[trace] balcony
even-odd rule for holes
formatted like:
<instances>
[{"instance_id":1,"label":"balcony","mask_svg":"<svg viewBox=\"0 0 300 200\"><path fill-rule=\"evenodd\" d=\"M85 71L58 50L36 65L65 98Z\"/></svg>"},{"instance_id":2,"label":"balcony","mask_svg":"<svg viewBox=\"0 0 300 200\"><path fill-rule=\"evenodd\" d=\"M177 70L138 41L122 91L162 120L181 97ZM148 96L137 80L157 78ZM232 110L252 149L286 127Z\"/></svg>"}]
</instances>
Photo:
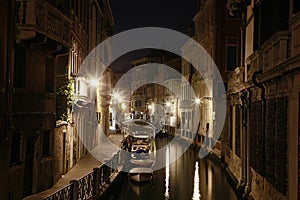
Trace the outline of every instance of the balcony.
<instances>
[{"instance_id":1,"label":"balcony","mask_svg":"<svg viewBox=\"0 0 300 200\"><path fill-rule=\"evenodd\" d=\"M15 0L16 12L15 21L17 33L16 36L17 42L21 42L25 40L33 39L39 34L46 36L51 39L57 42L62 44L67 47L71 47L70 32L71 20L63 13L53 6L46 1L38 0Z\"/></svg>"},{"instance_id":2,"label":"balcony","mask_svg":"<svg viewBox=\"0 0 300 200\"><path fill-rule=\"evenodd\" d=\"M290 40L289 31L285 30L280 30L273 34L262 46L262 68L263 72L267 72L273 69L280 64L286 61L287 61L288 58L289 38Z\"/></svg>"}]
</instances>

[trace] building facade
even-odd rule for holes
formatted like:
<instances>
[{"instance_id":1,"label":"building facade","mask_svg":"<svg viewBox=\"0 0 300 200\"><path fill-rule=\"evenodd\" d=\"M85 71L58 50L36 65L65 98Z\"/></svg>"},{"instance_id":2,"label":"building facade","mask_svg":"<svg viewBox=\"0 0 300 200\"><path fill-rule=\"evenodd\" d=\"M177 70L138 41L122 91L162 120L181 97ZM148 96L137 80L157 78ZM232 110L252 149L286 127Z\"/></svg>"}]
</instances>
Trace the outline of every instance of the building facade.
<instances>
[{"instance_id":1,"label":"building facade","mask_svg":"<svg viewBox=\"0 0 300 200\"><path fill-rule=\"evenodd\" d=\"M11 140L10 146L11 150L9 162L11 162L7 169L1 170L10 181L9 185L5 180L2 188L6 190L3 194L5 199L20 199L33 193L40 192L52 186L55 180L55 158L54 154L55 146L56 104L56 75L62 68L66 68L64 57L68 54L68 50L71 46L70 30L72 21L70 20L68 11L69 7L68 2L46 1L12 1L10 5L16 10L15 15L11 20L16 23L10 26L15 28L14 39L14 44L12 55L14 55L13 64L10 69L13 71L13 77L12 84L14 89L13 96L12 125L9 127L12 131L10 136Z\"/></svg>"},{"instance_id":2,"label":"building facade","mask_svg":"<svg viewBox=\"0 0 300 200\"><path fill-rule=\"evenodd\" d=\"M174 91L180 94L179 90L167 91L167 86L171 86L172 89L178 89L175 85L176 81L174 81L174 85L171 84L173 79L179 78L181 67L181 60L179 57L167 52L161 51L154 51L149 55L131 62L131 66L135 67L131 74L131 90L135 89L131 97L131 111L134 117L139 118L143 118L151 121L163 127L163 126L167 127L166 120L168 117L166 114L166 105L167 101L171 99L171 93L173 93L175 97ZM138 68L144 64L154 64L152 71L151 66L147 66L150 70L143 70L143 68ZM178 72L177 77L175 72L170 73L163 65L165 65L172 68ZM167 99L165 96L165 92L169 96ZM177 113L179 109L175 109ZM172 133L176 132L173 129Z\"/></svg>"},{"instance_id":3,"label":"building facade","mask_svg":"<svg viewBox=\"0 0 300 200\"><path fill-rule=\"evenodd\" d=\"M105 70L101 77L75 77L82 72L80 68L82 64L90 65L84 69L93 74L98 74L100 62L105 62L110 59L110 46L104 48L106 52L96 52L97 57L89 56L89 60L85 61L86 56L99 44L111 35L114 22L110 6L108 1L70 1L70 17L72 21L71 34L72 48L69 49L67 69L64 69L67 74L66 80L62 83L61 87L65 89L67 81L75 95L73 100L74 104L68 104L65 112L66 118L59 119L67 122L57 127L56 142L62 145L62 152L57 152L57 159L62 162L56 162L58 166L63 166L57 175L57 179L75 165L77 161L87 153L86 144L90 147L98 145L99 136L99 126L103 126L109 117L109 114L103 114L102 118L96 119L100 116L99 113L103 110L107 110L109 105L107 102L110 94L110 90L108 90L100 97L98 89L102 91L101 87L107 86L101 82L107 80L102 77L106 77L110 79L110 75ZM96 86L92 82L96 80L99 82ZM108 130L104 127L103 131L107 134ZM105 106L99 109L98 105L105 105ZM110 84L108 84L107 89L110 88Z\"/></svg>"},{"instance_id":4,"label":"building facade","mask_svg":"<svg viewBox=\"0 0 300 200\"><path fill-rule=\"evenodd\" d=\"M192 38L202 46L209 56L205 56L205 52L200 55L192 55L195 61L201 68L202 74L197 70L188 62L185 60L182 61L182 72L183 76L182 83L182 89L183 101L181 105L182 118L185 120L181 135L186 138L192 140L199 148L202 144L206 135L210 141L209 146L215 143L213 152L221 158L221 140L212 141L214 133L215 121L214 117L215 113L215 99L219 96L218 91L219 85L214 85L213 74L213 65L215 64L222 76L223 82L218 84L224 84L226 91L227 85L227 75L235 69L236 65L240 63L240 37L241 15L237 15L231 16L226 8L226 1L210 0L199 0L199 9L193 19L194 24L190 32ZM193 53L193 42L188 41L182 49L183 55L189 55ZM196 110L195 105L200 112L199 121L195 121L193 110ZM195 132L190 130L195 127ZM191 84L193 91L189 89Z\"/></svg>"},{"instance_id":5,"label":"building facade","mask_svg":"<svg viewBox=\"0 0 300 200\"><path fill-rule=\"evenodd\" d=\"M0 121L1 125L1 153L6 156L1 158L0 166L1 172L0 177L1 199L19 199L49 188L65 173L69 170L86 151L78 139L77 124L84 120L84 116L74 116L70 96L74 91L76 95L86 94L82 91L84 84L79 87L73 80L83 60L92 48L110 35L113 24L113 19L108 1L84 1L32 0L28 1L18 0L6 0L0 2L1 15L0 20L1 26L0 37L1 49L0 53L1 71L0 91L1 111ZM93 36L95 27L99 27L98 36ZM69 89L67 93L59 93L65 89Z\"/></svg>"},{"instance_id":6,"label":"building facade","mask_svg":"<svg viewBox=\"0 0 300 200\"><path fill-rule=\"evenodd\" d=\"M253 0L248 2L229 1L228 6L232 12L243 12L243 19L244 47L241 52L243 56L242 63L229 75L228 94L229 108L228 117L228 133L226 137L225 161L228 165L228 169L238 183L240 190L244 192L244 196L250 196L254 199L300 199L299 178L299 85L299 46L300 2L295 0L287 1L259 1Z\"/></svg>"},{"instance_id":7,"label":"building facade","mask_svg":"<svg viewBox=\"0 0 300 200\"><path fill-rule=\"evenodd\" d=\"M179 111L180 105L179 105L181 97L181 81L180 79L172 78L174 79L169 79L164 82L164 95L163 93L165 104L165 121L164 130L169 134L172 136L176 135L180 126L180 118Z\"/></svg>"}]
</instances>

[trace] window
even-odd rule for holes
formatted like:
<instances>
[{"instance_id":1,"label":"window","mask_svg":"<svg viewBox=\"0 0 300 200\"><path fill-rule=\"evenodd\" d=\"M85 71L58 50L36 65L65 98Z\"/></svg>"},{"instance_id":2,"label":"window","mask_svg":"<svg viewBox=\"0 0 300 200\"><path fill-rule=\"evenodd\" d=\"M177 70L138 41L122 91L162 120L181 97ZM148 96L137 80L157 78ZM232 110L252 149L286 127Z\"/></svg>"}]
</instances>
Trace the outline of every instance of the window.
<instances>
[{"instance_id":1,"label":"window","mask_svg":"<svg viewBox=\"0 0 300 200\"><path fill-rule=\"evenodd\" d=\"M79 16L80 14L80 21L82 25L83 23L84 20L83 19L83 14L84 10L82 9L84 9L83 4L83 0L80 0L80 8L79 6L80 11Z\"/></svg>"},{"instance_id":2,"label":"window","mask_svg":"<svg viewBox=\"0 0 300 200\"><path fill-rule=\"evenodd\" d=\"M181 116L182 115L181 119L183 126L185 123L186 117L185 112L182 112Z\"/></svg>"},{"instance_id":3,"label":"window","mask_svg":"<svg viewBox=\"0 0 300 200\"><path fill-rule=\"evenodd\" d=\"M233 71L237 66L237 46L227 46L227 61L226 65L227 67L227 71Z\"/></svg>"},{"instance_id":4,"label":"window","mask_svg":"<svg viewBox=\"0 0 300 200\"><path fill-rule=\"evenodd\" d=\"M4 56L4 53L3 48L4 50L3 45L3 41L1 37L0 39L0 84L4 84L4 76L5 72L4 67L5 69L4 58L3 60Z\"/></svg>"},{"instance_id":5,"label":"window","mask_svg":"<svg viewBox=\"0 0 300 200\"><path fill-rule=\"evenodd\" d=\"M80 92L80 80L78 80L77 83L77 93L79 96Z\"/></svg>"},{"instance_id":6,"label":"window","mask_svg":"<svg viewBox=\"0 0 300 200\"><path fill-rule=\"evenodd\" d=\"M24 51L25 53L25 48L23 47L17 46L15 52L15 58L14 81L14 87L17 88L24 88L25 86L25 81L26 73L25 69L26 65L26 61L25 56L26 58Z\"/></svg>"},{"instance_id":7,"label":"window","mask_svg":"<svg viewBox=\"0 0 300 200\"><path fill-rule=\"evenodd\" d=\"M75 0L75 13L78 17L78 1L80 0Z\"/></svg>"},{"instance_id":8,"label":"window","mask_svg":"<svg viewBox=\"0 0 300 200\"><path fill-rule=\"evenodd\" d=\"M84 28L88 34L89 27L88 29L88 13L89 9L88 2L86 1L84 1Z\"/></svg>"},{"instance_id":9,"label":"window","mask_svg":"<svg viewBox=\"0 0 300 200\"><path fill-rule=\"evenodd\" d=\"M16 133L14 133L12 137L11 152L11 159L10 163L13 165L18 164L20 161L20 149L21 139L21 135Z\"/></svg>"},{"instance_id":10,"label":"window","mask_svg":"<svg viewBox=\"0 0 300 200\"><path fill-rule=\"evenodd\" d=\"M100 34L100 26L101 24L100 23L99 14L96 10L96 33L99 34Z\"/></svg>"},{"instance_id":11,"label":"window","mask_svg":"<svg viewBox=\"0 0 300 200\"><path fill-rule=\"evenodd\" d=\"M250 162L250 166L257 172L263 176L264 176L264 145L265 147L264 138L263 131L261 130L265 127L262 127L262 104L261 100L256 102L251 102L250 107L249 125L250 145L250 158L249 156Z\"/></svg>"},{"instance_id":12,"label":"window","mask_svg":"<svg viewBox=\"0 0 300 200\"><path fill-rule=\"evenodd\" d=\"M275 185L275 155L274 153L276 149L275 142L276 128L275 123L276 125L276 99L268 99L267 103L267 107L268 111L267 110L266 130L266 177L267 181L272 184Z\"/></svg>"},{"instance_id":13,"label":"window","mask_svg":"<svg viewBox=\"0 0 300 200\"><path fill-rule=\"evenodd\" d=\"M46 72L45 77L46 75L45 82L45 91L51 93L55 92L54 91L54 70L52 65L52 61L48 58L46 58Z\"/></svg>"},{"instance_id":14,"label":"window","mask_svg":"<svg viewBox=\"0 0 300 200\"><path fill-rule=\"evenodd\" d=\"M136 102L135 100L135 107L141 107L142 105L141 104L141 100L137 100Z\"/></svg>"},{"instance_id":15,"label":"window","mask_svg":"<svg viewBox=\"0 0 300 200\"><path fill-rule=\"evenodd\" d=\"M226 48L226 70L229 71L233 71L237 66L239 61L238 52L238 37L227 37L226 40L227 47Z\"/></svg>"},{"instance_id":16,"label":"window","mask_svg":"<svg viewBox=\"0 0 300 200\"><path fill-rule=\"evenodd\" d=\"M288 160L288 156L287 158L288 152L287 153L288 145L288 138L287 134L288 126L287 128L288 120L288 109L287 111L288 105L288 100L287 96L283 96L285 97L281 97L277 98L276 111L276 130L274 139L275 147L275 152L273 152L275 155L275 161L274 159L275 167L275 185L274 183L275 188L283 194L286 195L287 193L287 188L288 182L287 184L288 176L287 178L288 172L287 173L288 165L287 167Z\"/></svg>"},{"instance_id":17,"label":"window","mask_svg":"<svg viewBox=\"0 0 300 200\"><path fill-rule=\"evenodd\" d=\"M280 30L288 30L288 26L290 7L289 5L290 1L284 0L265 0L260 2L262 2L261 11L261 13L265 13L261 15L261 44L264 42L277 31Z\"/></svg>"},{"instance_id":18,"label":"window","mask_svg":"<svg viewBox=\"0 0 300 200\"><path fill-rule=\"evenodd\" d=\"M43 140L42 147L42 156L45 157L50 155L50 139L51 141L50 135L50 131L48 130L44 131L43 130L42 139Z\"/></svg>"},{"instance_id":19,"label":"window","mask_svg":"<svg viewBox=\"0 0 300 200\"><path fill-rule=\"evenodd\" d=\"M294 0L293 5L293 13L295 14L299 12L300 10L300 0Z\"/></svg>"}]
</instances>

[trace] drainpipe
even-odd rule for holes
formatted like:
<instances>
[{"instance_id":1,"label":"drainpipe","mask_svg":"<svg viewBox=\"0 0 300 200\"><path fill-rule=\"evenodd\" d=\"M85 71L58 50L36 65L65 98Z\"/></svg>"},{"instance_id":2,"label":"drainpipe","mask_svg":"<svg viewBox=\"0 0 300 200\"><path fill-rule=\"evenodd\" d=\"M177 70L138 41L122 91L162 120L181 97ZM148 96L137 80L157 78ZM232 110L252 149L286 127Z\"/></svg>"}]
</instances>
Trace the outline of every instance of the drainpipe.
<instances>
[{"instance_id":1,"label":"drainpipe","mask_svg":"<svg viewBox=\"0 0 300 200\"><path fill-rule=\"evenodd\" d=\"M243 91L241 96L242 104L242 150L241 154L242 162L242 175L241 179L242 179L240 184L238 187L238 189L244 192L246 183L248 182L246 174L247 172L247 168L248 166L246 162L246 159L248 159L248 155L246 155L246 153L247 145L245 148L246 143L243 141L245 141L245 137L247 134L247 130L244 125L245 116L244 115L245 107L245 103L247 96L246 94L245 96L245 91ZM240 10L241 14L241 24L240 31L241 29L240 48L240 59L241 57L240 63L240 67L244 68L244 77L247 77L247 71L245 68L245 49L246 31L247 18L246 14L247 6L247 2L243 1L241 4Z\"/></svg>"},{"instance_id":2,"label":"drainpipe","mask_svg":"<svg viewBox=\"0 0 300 200\"><path fill-rule=\"evenodd\" d=\"M242 95L243 113L243 134L244 138L246 136L245 140L243 142L245 141L246 147L244 148L246 152L246 158L245 163L246 161L246 167L242 170L245 170L245 186L244 191L243 198L245 198L249 195L251 191L250 182L250 163L249 159L250 141L250 135L248 127L249 123L249 107L251 96L251 92L246 90L245 90ZM263 140L263 144L265 144L265 139L266 135L265 134L266 114L266 107L265 92L265 88L262 83L258 82L257 80L257 76L262 73L262 69L258 71L254 72L252 76L252 81L255 86L261 89L261 97L262 105L261 103L262 115L262 128ZM263 152L265 152L265 145L263 145ZM265 154L263 154L263 159L265 162Z\"/></svg>"},{"instance_id":3,"label":"drainpipe","mask_svg":"<svg viewBox=\"0 0 300 200\"><path fill-rule=\"evenodd\" d=\"M12 133L13 125L12 105L13 99L13 76L14 70L13 72L14 66L14 38L15 32L14 11L14 7L15 3L12 1L7 1L8 11L8 17L7 21L8 25L7 36L7 45L6 49L7 53L7 58L5 66L6 66L6 70L5 95L5 99L4 103L5 107L4 118L4 134L0 136L0 143L6 143L8 140L10 133Z\"/></svg>"},{"instance_id":4,"label":"drainpipe","mask_svg":"<svg viewBox=\"0 0 300 200\"><path fill-rule=\"evenodd\" d=\"M245 174L245 187L243 197L245 198L249 195L251 191L250 180L250 162L249 157L250 157L249 153L250 149L250 135L248 125L249 127L249 108L251 96L251 91L249 91L245 90L243 96L242 94L242 99L245 111L244 116L245 121L243 121L243 130L245 134L243 135L246 137L245 140L246 147L244 148L246 152L246 158L245 163L246 161ZM265 87L261 83L257 81L257 76L262 73L262 70L260 70L253 73L252 77L252 81L255 86L261 89L261 95L262 105L261 103L262 111L262 119L263 143L265 143L265 136L266 138L265 131L266 118ZM261 27L261 0L257 0L254 5L258 7L258 40L258 48L260 48L261 42L261 33L260 35ZM242 52L242 62L243 62L245 50L243 47ZM245 78L247 75L247 69L245 69ZM246 19L245 18L242 22L246 24ZM263 152L265 152L265 144L263 147ZM263 154L264 158L263 160L265 161L265 154ZM242 35L243 38L246 35ZM242 67L243 65L245 63L242 63ZM245 13L245 9L243 13Z\"/></svg>"},{"instance_id":5,"label":"drainpipe","mask_svg":"<svg viewBox=\"0 0 300 200\"><path fill-rule=\"evenodd\" d=\"M246 5L242 5L241 9L242 17L241 15L242 20L241 27L241 40L240 38L241 43L240 47L241 49L241 55L240 55L241 57L240 66L243 67L245 66L245 42L246 30L245 32L247 21L246 14L246 10L247 6ZM246 70L245 71L246 73Z\"/></svg>"},{"instance_id":6,"label":"drainpipe","mask_svg":"<svg viewBox=\"0 0 300 200\"><path fill-rule=\"evenodd\" d=\"M263 162L264 160L263 169L263 174L264 174L266 163L265 164L266 158L265 152L266 148L265 146L266 136L265 126L266 124L266 107L265 90L265 86L261 83L257 81L257 76L261 74L262 74L262 70L260 70L255 72L254 72L252 76L252 81L255 86L261 89L261 104L262 114L261 112L262 118L262 126L263 142L262 140L263 146Z\"/></svg>"}]
</instances>

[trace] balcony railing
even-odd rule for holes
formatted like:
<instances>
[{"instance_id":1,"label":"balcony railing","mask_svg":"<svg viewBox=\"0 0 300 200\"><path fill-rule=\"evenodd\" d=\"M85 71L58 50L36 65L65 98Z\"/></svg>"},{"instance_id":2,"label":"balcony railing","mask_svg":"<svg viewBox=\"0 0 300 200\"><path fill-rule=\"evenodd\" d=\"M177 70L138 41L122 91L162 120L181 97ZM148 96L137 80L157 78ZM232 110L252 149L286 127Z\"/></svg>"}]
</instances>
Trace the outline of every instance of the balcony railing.
<instances>
[{"instance_id":1,"label":"balcony railing","mask_svg":"<svg viewBox=\"0 0 300 200\"><path fill-rule=\"evenodd\" d=\"M15 0L15 6L16 12L15 21L18 34L17 35L17 41L32 39L38 34L36 33L47 36L53 40L63 44L66 46L71 46L70 33L71 20L63 13L53 6L46 1L36 0Z\"/></svg>"},{"instance_id":2,"label":"balcony railing","mask_svg":"<svg viewBox=\"0 0 300 200\"><path fill-rule=\"evenodd\" d=\"M271 70L288 59L289 43L290 36L289 31L283 30L282 31L278 31L271 36L262 46L262 58L261 56L262 62L262 70L265 72L269 72L267 71Z\"/></svg>"}]
</instances>

